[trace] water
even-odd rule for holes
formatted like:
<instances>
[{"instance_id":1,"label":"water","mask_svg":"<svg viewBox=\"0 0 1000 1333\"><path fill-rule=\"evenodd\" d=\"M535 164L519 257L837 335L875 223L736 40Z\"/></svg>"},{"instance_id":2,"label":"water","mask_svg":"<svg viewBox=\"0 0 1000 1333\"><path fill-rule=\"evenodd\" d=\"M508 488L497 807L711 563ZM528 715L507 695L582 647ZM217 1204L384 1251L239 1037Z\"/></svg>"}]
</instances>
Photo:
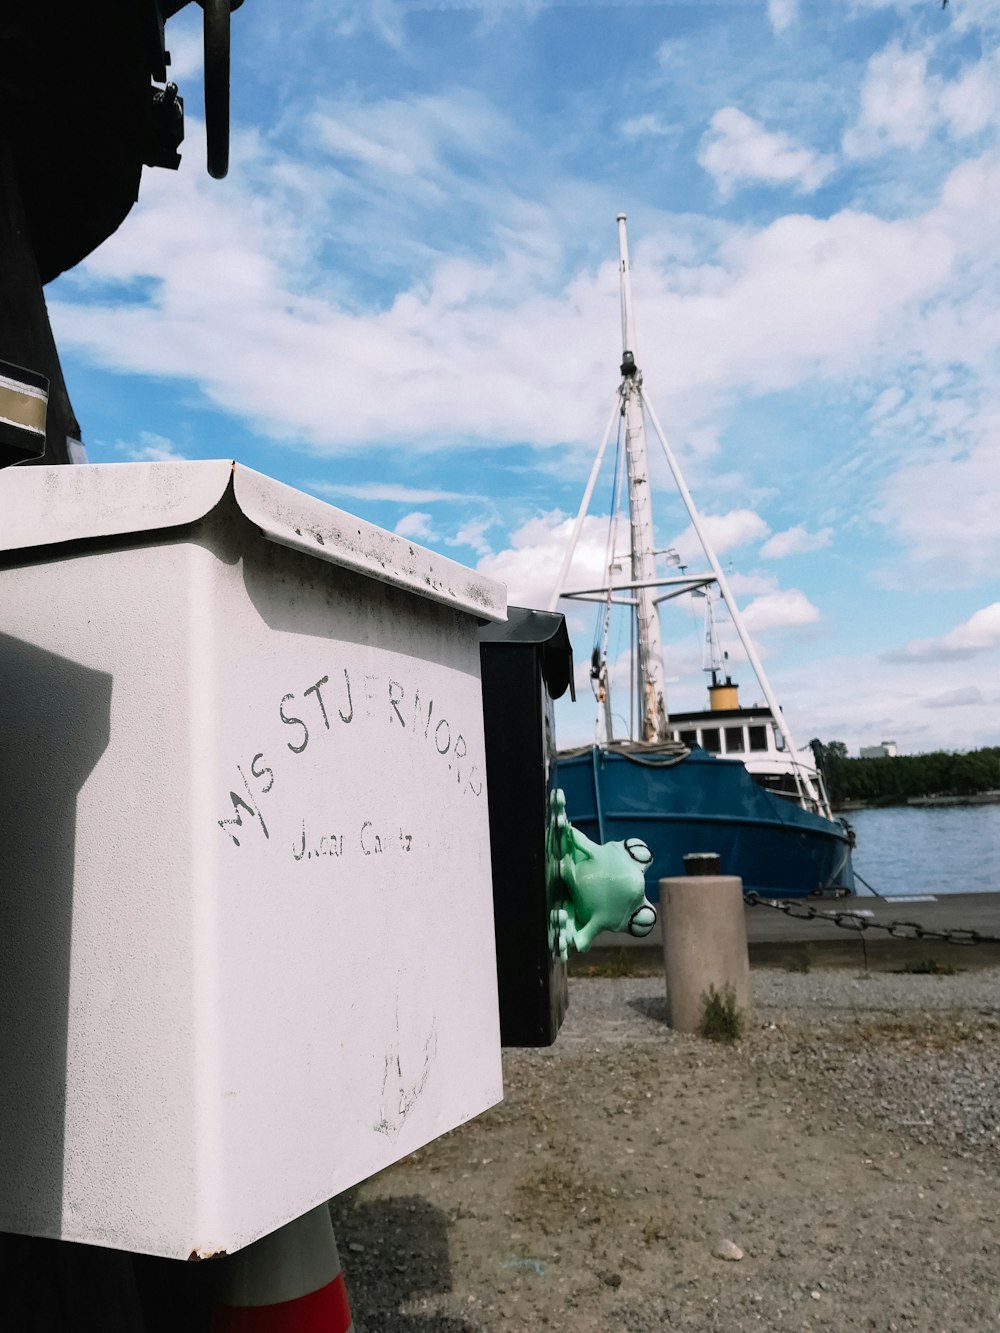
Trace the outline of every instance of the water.
<instances>
[{"instance_id":1,"label":"water","mask_svg":"<svg viewBox=\"0 0 1000 1333\"><path fill-rule=\"evenodd\" d=\"M849 811L845 816L858 834L853 860L855 869L877 892L884 895L926 893L1000 892L1000 804L925 808L907 806ZM859 879L858 893L867 893Z\"/></svg>"}]
</instances>

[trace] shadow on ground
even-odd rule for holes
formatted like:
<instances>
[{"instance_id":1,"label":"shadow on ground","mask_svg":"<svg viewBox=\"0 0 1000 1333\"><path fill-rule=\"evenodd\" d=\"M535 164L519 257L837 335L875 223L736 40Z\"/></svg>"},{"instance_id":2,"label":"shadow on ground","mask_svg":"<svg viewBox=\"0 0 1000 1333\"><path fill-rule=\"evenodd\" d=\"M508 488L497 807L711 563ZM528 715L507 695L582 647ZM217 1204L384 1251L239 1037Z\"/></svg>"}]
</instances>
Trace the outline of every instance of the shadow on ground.
<instances>
[{"instance_id":1,"label":"shadow on ground","mask_svg":"<svg viewBox=\"0 0 1000 1333\"><path fill-rule=\"evenodd\" d=\"M663 1024L668 1026L668 1010L666 997L657 995L636 997L629 1000L627 1005L643 1017Z\"/></svg>"},{"instance_id":2,"label":"shadow on ground","mask_svg":"<svg viewBox=\"0 0 1000 1333\"><path fill-rule=\"evenodd\" d=\"M453 1289L448 1243L448 1220L446 1214L418 1195L359 1201L353 1189L331 1201L330 1207L356 1333L474 1333L464 1320L407 1311L403 1308L423 1298L445 1295Z\"/></svg>"}]
</instances>

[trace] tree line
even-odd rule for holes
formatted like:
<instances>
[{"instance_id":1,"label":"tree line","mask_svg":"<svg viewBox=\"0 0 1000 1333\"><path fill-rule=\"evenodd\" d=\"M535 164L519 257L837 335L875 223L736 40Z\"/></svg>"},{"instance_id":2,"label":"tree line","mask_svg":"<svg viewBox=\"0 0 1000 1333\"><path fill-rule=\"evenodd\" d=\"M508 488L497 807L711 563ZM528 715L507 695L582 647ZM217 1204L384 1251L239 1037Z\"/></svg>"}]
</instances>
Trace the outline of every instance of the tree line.
<instances>
[{"instance_id":1,"label":"tree line","mask_svg":"<svg viewBox=\"0 0 1000 1333\"><path fill-rule=\"evenodd\" d=\"M1000 789L1000 747L988 747L964 753L942 752L872 759L856 759L848 757L847 746L838 740L823 744L815 741L832 803L855 800L879 805L903 803L912 797L939 795L963 796Z\"/></svg>"}]
</instances>

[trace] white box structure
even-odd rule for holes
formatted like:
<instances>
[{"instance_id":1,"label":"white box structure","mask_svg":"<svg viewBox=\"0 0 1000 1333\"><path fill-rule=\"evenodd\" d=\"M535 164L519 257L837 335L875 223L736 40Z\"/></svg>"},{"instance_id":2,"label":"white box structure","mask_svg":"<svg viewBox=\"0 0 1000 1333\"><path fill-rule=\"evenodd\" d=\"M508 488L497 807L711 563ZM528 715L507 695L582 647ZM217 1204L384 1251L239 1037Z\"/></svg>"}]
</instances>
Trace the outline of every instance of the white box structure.
<instances>
[{"instance_id":1,"label":"white box structure","mask_svg":"<svg viewBox=\"0 0 1000 1333\"><path fill-rule=\"evenodd\" d=\"M182 1258L236 1250L496 1103L502 1092L477 625L506 617L503 586L252 471L221 461L9 469L0 480L0 1229Z\"/></svg>"}]
</instances>

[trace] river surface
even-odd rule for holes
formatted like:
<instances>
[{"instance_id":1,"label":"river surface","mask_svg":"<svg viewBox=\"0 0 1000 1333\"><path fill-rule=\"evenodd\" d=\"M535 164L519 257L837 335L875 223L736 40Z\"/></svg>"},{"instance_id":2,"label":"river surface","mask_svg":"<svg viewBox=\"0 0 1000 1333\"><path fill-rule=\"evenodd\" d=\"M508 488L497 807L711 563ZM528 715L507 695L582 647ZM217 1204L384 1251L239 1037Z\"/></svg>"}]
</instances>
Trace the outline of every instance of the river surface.
<instances>
[{"instance_id":1,"label":"river surface","mask_svg":"<svg viewBox=\"0 0 1000 1333\"><path fill-rule=\"evenodd\" d=\"M857 843L853 859L855 870L880 894L1000 892L1000 804L927 808L907 806L856 810L844 814L856 831ZM860 895L868 892L859 880L857 890Z\"/></svg>"}]
</instances>

